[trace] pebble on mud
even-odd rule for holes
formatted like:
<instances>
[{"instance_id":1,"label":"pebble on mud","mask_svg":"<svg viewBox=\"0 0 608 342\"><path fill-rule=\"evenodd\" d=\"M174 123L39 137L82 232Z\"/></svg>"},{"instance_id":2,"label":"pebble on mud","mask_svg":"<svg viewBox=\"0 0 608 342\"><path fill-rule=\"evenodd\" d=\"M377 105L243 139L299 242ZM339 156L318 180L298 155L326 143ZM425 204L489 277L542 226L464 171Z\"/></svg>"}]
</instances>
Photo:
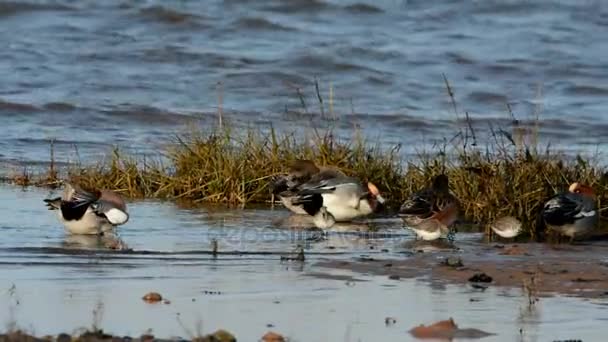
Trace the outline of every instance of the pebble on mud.
<instances>
[{"instance_id":1,"label":"pebble on mud","mask_svg":"<svg viewBox=\"0 0 608 342\"><path fill-rule=\"evenodd\" d=\"M277 333L270 331L268 332L260 339L264 342L285 342L286 340L283 336Z\"/></svg>"},{"instance_id":2,"label":"pebble on mud","mask_svg":"<svg viewBox=\"0 0 608 342\"><path fill-rule=\"evenodd\" d=\"M388 278L391 280L400 280L401 277L399 275L393 274L391 276L390 274Z\"/></svg>"},{"instance_id":3,"label":"pebble on mud","mask_svg":"<svg viewBox=\"0 0 608 342\"><path fill-rule=\"evenodd\" d=\"M150 292L148 293L142 297L143 300L148 303L155 303L159 302L163 300L162 296L159 293L155 292Z\"/></svg>"},{"instance_id":4,"label":"pebble on mud","mask_svg":"<svg viewBox=\"0 0 608 342\"><path fill-rule=\"evenodd\" d=\"M396 320L394 317L386 317L385 320L385 326L390 326L396 324L397 321Z\"/></svg>"}]
</instances>

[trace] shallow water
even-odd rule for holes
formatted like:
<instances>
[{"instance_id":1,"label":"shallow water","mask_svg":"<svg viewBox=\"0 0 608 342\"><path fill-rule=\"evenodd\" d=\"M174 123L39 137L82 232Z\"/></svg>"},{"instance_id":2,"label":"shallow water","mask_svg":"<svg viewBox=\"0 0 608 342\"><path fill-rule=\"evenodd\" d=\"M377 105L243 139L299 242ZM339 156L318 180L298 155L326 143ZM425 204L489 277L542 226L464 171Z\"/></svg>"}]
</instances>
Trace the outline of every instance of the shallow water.
<instances>
[{"instance_id":1,"label":"shallow water","mask_svg":"<svg viewBox=\"0 0 608 342\"><path fill-rule=\"evenodd\" d=\"M3 238L0 242L0 297L4 309L0 311L0 322L16 321L18 325L39 334L70 332L94 323L93 310L102 307L97 325L111 333L138 335L149 330L160 337L187 336L197 332L197 324L201 324L204 333L225 327L243 341L254 341L269 330L275 330L298 341L340 341L411 340L407 330L415 326L453 317L461 328L473 327L497 334L483 341L520 340L520 329L524 329L522 341L541 341L572 338L595 340L603 338L608 312L603 302L558 297L542 299L533 311L528 310L527 300L518 289L490 288L483 292L467 287L415 280L391 280L387 278L317 267L315 262L328 259L347 260L368 256L376 258L407 258L409 252L403 245L413 237L399 228L399 223L388 219L377 220L378 234L365 237L354 234L331 233L327 241L314 242L309 234L273 228L271 219L286 212L281 209L236 210L208 209L181 209L171 204L155 202L137 202L129 204L133 219L120 230L120 237L136 252L125 254L95 246L95 241L68 239L52 212L46 210L41 201L49 192L2 186L0 190L0 213ZM148 291L157 291L170 300L171 304L147 304L140 299ZM299 246L305 246L306 262L281 261L281 257ZM211 239L218 239L220 252L239 251L244 253L221 254L216 258L209 254ZM478 237L461 234L458 238L462 246L474 244ZM385 326L385 317L394 317L398 322L392 326Z\"/></svg>"},{"instance_id":2,"label":"shallow water","mask_svg":"<svg viewBox=\"0 0 608 342\"><path fill-rule=\"evenodd\" d=\"M508 124L507 101L519 120L531 119L540 111L542 140L571 152L578 150L592 151L606 141L608 125L603 101L608 93L605 34L608 23L608 4L599 0L488 1L350 0L220 0L198 1L187 0L110 1L30 0L22 1L0 1L0 39L4 44L0 56L0 114L3 120L3 133L0 137L0 161L10 166L48 161L48 139L56 139L57 161L94 160L115 144L139 153L153 152L192 119L208 128L215 123L219 92L223 99L223 110L227 118L240 126L252 126L308 129L311 125L327 127L330 123L318 123L319 107L313 80L317 76L327 112L329 112L329 87L333 88L333 114L343 119L336 124L342 135L351 135L353 126L360 125L367 136L386 143L410 146L432 145L437 139L453 136L462 125L458 124L443 82L444 73L453 85L461 120L466 110L475 119L473 125L479 131ZM306 104L303 108L296 90L300 88Z\"/></svg>"}]
</instances>

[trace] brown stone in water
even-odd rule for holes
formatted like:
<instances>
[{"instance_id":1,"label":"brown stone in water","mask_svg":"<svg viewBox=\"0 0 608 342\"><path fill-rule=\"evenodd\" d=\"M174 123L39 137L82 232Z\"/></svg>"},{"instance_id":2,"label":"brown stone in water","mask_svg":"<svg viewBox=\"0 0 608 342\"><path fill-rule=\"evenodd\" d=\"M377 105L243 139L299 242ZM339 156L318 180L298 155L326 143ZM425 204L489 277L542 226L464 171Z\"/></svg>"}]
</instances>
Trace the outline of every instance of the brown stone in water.
<instances>
[{"instance_id":1,"label":"brown stone in water","mask_svg":"<svg viewBox=\"0 0 608 342\"><path fill-rule=\"evenodd\" d=\"M430 325L429 326L421 325L410 330L410 334L416 338L450 338L458 328L452 318L448 320L440 321Z\"/></svg>"},{"instance_id":2,"label":"brown stone in water","mask_svg":"<svg viewBox=\"0 0 608 342\"><path fill-rule=\"evenodd\" d=\"M155 303L159 302L163 299L161 295L159 293L155 292L151 292L149 293L148 293L142 297L143 300L149 303Z\"/></svg>"},{"instance_id":3,"label":"brown stone in water","mask_svg":"<svg viewBox=\"0 0 608 342\"><path fill-rule=\"evenodd\" d=\"M416 338L423 339L445 339L450 340L456 338L480 338L492 335L495 335L478 329L467 328L465 329L459 329L451 317L449 320L440 321L428 326L421 325L410 330L410 334Z\"/></svg>"},{"instance_id":4,"label":"brown stone in water","mask_svg":"<svg viewBox=\"0 0 608 342\"><path fill-rule=\"evenodd\" d=\"M286 341L285 338L281 335L271 331L269 331L262 337L262 341L265 342L284 342Z\"/></svg>"}]
</instances>

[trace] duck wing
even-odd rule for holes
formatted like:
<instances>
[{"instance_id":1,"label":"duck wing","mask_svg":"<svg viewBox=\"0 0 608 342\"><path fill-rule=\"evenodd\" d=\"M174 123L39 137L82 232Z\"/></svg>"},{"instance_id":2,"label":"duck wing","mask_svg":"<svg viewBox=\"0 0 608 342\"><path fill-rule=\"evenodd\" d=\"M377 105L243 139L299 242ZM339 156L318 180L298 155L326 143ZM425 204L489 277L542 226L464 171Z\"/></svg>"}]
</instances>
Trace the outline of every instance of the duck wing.
<instances>
[{"instance_id":1,"label":"duck wing","mask_svg":"<svg viewBox=\"0 0 608 342\"><path fill-rule=\"evenodd\" d=\"M541 214L544 220L548 224L558 226L567 224L571 224L584 217L594 216L596 214L593 208L586 208L584 200L581 197L574 194L562 194L555 196L546 202L544 206Z\"/></svg>"}]
</instances>

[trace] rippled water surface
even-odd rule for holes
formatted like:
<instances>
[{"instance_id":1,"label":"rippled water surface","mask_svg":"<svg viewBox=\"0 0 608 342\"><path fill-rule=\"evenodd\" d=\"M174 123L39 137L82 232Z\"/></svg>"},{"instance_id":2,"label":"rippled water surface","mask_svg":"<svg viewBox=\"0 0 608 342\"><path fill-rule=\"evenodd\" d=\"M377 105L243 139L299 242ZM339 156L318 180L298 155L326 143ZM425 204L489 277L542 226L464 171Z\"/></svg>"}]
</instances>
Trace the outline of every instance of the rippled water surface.
<instances>
[{"instance_id":1,"label":"rippled water surface","mask_svg":"<svg viewBox=\"0 0 608 342\"><path fill-rule=\"evenodd\" d=\"M137 152L152 152L194 118L205 127L215 124L218 99L221 95L225 115L237 125L287 128L329 125L319 120L320 110L313 82L317 77L326 115L341 118L336 124L346 136L355 125L360 125L368 136L392 144L422 145L456 132L455 120L467 110L479 131L509 123L508 102L519 120L533 119L540 112L542 139L568 150L591 150L606 142L608 123L605 114L608 45L604 36L608 25L608 5L605 1L527 0L494 1L343 0L225 0L191 1L187 0L109 1L28 0L22 1L0 1L0 74L0 113L3 123L0 139L0 159L6 164L48 161L48 139L57 139L57 157L61 162L96 159L114 143ZM458 106L455 115L441 75L445 74L453 86Z\"/></svg>"},{"instance_id":2,"label":"rippled water surface","mask_svg":"<svg viewBox=\"0 0 608 342\"><path fill-rule=\"evenodd\" d=\"M453 317L461 328L473 327L497 334L483 341L542 341L572 338L601 341L608 313L601 303L559 297L542 299L534 310L529 310L526 297L517 289L509 290L494 287L482 292L466 286L443 285L414 280L398 280L314 266L317 261L332 259L351 261L362 256L378 258L408 258L404 243L412 238L399 227L399 223L386 219L377 219L377 235L364 235L331 233L327 241L316 241L308 234L281 229L272 223L273 219L286 214L284 209L236 210L184 209L158 202L138 202L130 204L133 219L122 228L119 235L134 252L127 254L112 251L98 245L95 239L67 237L53 214L45 209L41 199L49 194L45 191L0 187L0 227L3 237L0 242L0 323L15 322L21 327L40 334L70 332L94 323L111 333L137 335L149 331L160 337L196 335L198 325L205 333L222 327L236 334L239 340L254 341L269 330L276 330L296 341L344 341L411 340L407 330L417 325ZM157 291L170 300L171 304L146 304L140 298L149 291ZM281 261L281 255L285 256L299 245L305 246L306 262ZM217 239L220 252L241 251L234 254L221 254L215 258L209 254L211 239ZM396 325L385 326L386 316L397 319ZM464 245L475 242L464 234L459 239ZM93 310L101 313L95 321Z\"/></svg>"}]
</instances>

